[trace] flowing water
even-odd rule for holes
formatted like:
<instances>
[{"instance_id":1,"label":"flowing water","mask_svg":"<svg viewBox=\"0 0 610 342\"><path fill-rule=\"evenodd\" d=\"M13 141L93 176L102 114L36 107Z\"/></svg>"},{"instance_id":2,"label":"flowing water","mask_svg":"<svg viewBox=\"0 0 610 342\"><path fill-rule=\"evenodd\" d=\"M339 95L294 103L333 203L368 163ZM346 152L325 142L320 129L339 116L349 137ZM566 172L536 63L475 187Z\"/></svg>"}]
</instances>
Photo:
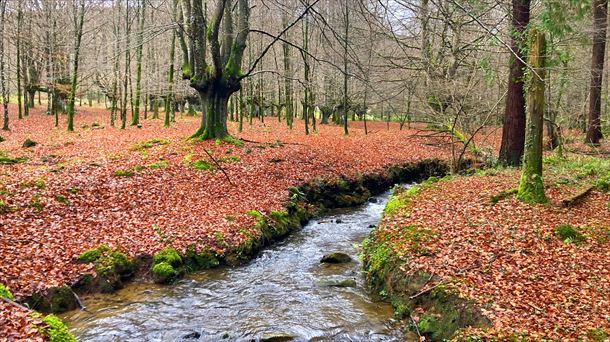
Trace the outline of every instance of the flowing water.
<instances>
[{"instance_id":1,"label":"flowing water","mask_svg":"<svg viewBox=\"0 0 610 342\"><path fill-rule=\"evenodd\" d=\"M111 295L94 295L83 298L87 310L69 312L62 317L81 341L256 341L275 337L275 342L291 336L296 340L341 341L395 341L404 339L392 320L393 312L391 306L374 298L366 291L360 265L357 260L358 246L378 221L389 195L387 191L361 207L335 211L321 218L309 222L304 228L266 250L246 265L233 268L225 267L193 274L171 286L160 286L147 283L134 283ZM322 264L318 261L325 254L334 251L347 252L355 261L345 264ZM356 285L352 287L331 287L321 285L320 281L353 279Z\"/></svg>"}]
</instances>

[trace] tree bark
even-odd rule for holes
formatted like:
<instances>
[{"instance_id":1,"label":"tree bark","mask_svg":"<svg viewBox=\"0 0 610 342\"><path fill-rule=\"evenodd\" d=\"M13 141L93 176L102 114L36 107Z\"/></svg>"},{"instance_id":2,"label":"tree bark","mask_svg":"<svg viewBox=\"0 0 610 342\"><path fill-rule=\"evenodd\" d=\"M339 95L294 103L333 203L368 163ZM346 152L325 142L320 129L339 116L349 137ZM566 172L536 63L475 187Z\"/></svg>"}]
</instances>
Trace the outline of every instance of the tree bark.
<instances>
[{"instance_id":1,"label":"tree bark","mask_svg":"<svg viewBox=\"0 0 610 342\"><path fill-rule=\"evenodd\" d=\"M536 73L532 73L530 77L528 91L528 107L529 119L527 127L527 139L525 145L525 155L517 197L521 200L528 203L543 203L547 202L542 179L543 133L543 126L545 99L544 95L545 89L545 71L546 45L545 34L535 29L531 29L531 40L529 63Z\"/></svg>"},{"instance_id":2,"label":"tree bark","mask_svg":"<svg viewBox=\"0 0 610 342\"><path fill-rule=\"evenodd\" d=\"M511 44L511 49L517 56L511 55L509 65L510 68L504 120L501 146L499 154L499 159L501 163L512 166L520 165L524 149L526 117L525 112L524 80L523 79L525 66L523 62L524 56L522 52L526 26L528 25L530 17L530 0L513 0L512 10L513 14L512 21L513 30Z\"/></svg>"},{"instance_id":3,"label":"tree bark","mask_svg":"<svg viewBox=\"0 0 610 342\"><path fill-rule=\"evenodd\" d=\"M139 115L140 108L141 90L142 66L143 44L143 39L145 19L145 15L146 1L142 0L140 6L140 17L138 37L136 53L136 90L131 125L136 126L140 124Z\"/></svg>"},{"instance_id":4,"label":"tree bark","mask_svg":"<svg viewBox=\"0 0 610 342\"><path fill-rule=\"evenodd\" d=\"M74 3L73 14L75 32L74 33L74 56L71 80L70 92L68 96L67 111L67 130L70 132L74 131L75 99L78 81L78 73L80 49L83 31L83 27L85 11L85 6L86 0L79 0L79 3Z\"/></svg>"},{"instance_id":5,"label":"tree bark","mask_svg":"<svg viewBox=\"0 0 610 342\"><path fill-rule=\"evenodd\" d=\"M6 79L6 71L5 58L4 39L5 19L7 0L0 0L0 96L2 97L3 115L3 130L9 130L9 123L8 100L8 95Z\"/></svg>"},{"instance_id":6,"label":"tree bark","mask_svg":"<svg viewBox=\"0 0 610 342\"><path fill-rule=\"evenodd\" d=\"M601 127L601 97L605 50L605 45L607 26L608 4L608 0L593 0L593 43L592 52L591 73L588 124L586 139L586 143L595 145L599 144L599 140L603 138Z\"/></svg>"}]
</instances>

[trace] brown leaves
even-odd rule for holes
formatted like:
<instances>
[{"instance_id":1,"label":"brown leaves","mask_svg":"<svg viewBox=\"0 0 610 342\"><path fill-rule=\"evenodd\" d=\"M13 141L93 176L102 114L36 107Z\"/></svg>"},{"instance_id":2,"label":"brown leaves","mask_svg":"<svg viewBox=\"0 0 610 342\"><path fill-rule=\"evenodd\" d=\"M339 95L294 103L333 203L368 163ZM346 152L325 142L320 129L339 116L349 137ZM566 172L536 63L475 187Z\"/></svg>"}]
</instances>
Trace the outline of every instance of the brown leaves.
<instances>
[{"instance_id":1,"label":"brown leaves","mask_svg":"<svg viewBox=\"0 0 610 342\"><path fill-rule=\"evenodd\" d=\"M251 141L240 147L225 143L186 141L200 123L198 118L180 118L170 129L162 128L162 121L146 120L141 129L130 127L125 130L110 127L107 110L79 108L76 127L98 121L104 129L79 128L75 134L53 128L53 119L35 108L25 120L12 120L12 131L3 136L8 139L0 146L12 156L27 156L27 163L0 167L0 198L15 209L0 216L0 283L6 284L18 298L55 286L74 283L83 273L91 271L91 266L74 263L74 259L85 250L103 245L120 247L132 255L152 254L169 244L183 251L192 244L200 248L212 248L222 253L227 247L241 244L253 232L254 219L246 214L250 209L265 212L281 210L288 197L288 188L316 178L372 172L392 164L434 157L448 157L447 153L438 147L423 145L423 138L410 137L415 131L401 130L393 124L388 132L385 123L368 123L371 134L365 137L359 123L351 123L350 137L344 137L341 127L320 125L317 134L305 136L300 122L296 122L292 131L274 120L245 128L244 134L236 134L236 126L231 127L231 133ZM208 151L220 162L223 157L234 156L233 161L220 163L232 183L218 170L200 171L190 165L188 161L201 160L209 162ZM132 146L153 139L167 139L169 143L134 150ZM23 150L20 145L27 136L38 142L34 148ZM153 168L147 166L163 160L167 167ZM115 170L132 171L117 177ZM21 327L15 330L24 334L26 327Z\"/></svg>"},{"instance_id":2,"label":"brown leaves","mask_svg":"<svg viewBox=\"0 0 610 342\"><path fill-rule=\"evenodd\" d=\"M494 205L490 203L491 196L516 185L519 178L519 170L510 170L495 176L459 177L447 182L438 183L433 189L416 194L409 216L400 213L384 219L378 234L395 234L395 226L417 224L434 229L437 238L426 247L437 252L433 255L418 255L409 251L409 245L400 243L400 235L393 238L395 252L409 254L407 270L419 269L446 279L456 279L461 296L475 300L493 322L494 327L482 335L502 340L507 334L526 331L533 340L544 337L557 339L576 338L595 328L610 328L610 293L607 288L610 283L610 244L594 229L586 230L590 237L583 245L566 244L552 234L555 226L561 223L568 223L580 227L599 227L602 222L608 230L610 214L606 205L610 200L610 195L594 191L580 204L569 210L555 206L529 206L509 197ZM561 191L547 191L552 203L558 203L563 196Z\"/></svg>"}]
</instances>

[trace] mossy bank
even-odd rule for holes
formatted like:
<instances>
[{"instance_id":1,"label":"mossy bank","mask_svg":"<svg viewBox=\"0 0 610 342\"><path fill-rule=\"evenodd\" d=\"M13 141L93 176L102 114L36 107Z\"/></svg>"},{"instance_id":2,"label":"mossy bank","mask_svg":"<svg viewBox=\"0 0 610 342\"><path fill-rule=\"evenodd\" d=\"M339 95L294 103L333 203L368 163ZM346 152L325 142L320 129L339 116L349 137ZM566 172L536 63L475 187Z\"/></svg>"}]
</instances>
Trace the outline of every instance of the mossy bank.
<instances>
[{"instance_id":1,"label":"mossy bank","mask_svg":"<svg viewBox=\"0 0 610 342\"><path fill-rule=\"evenodd\" d=\"M368 285L383 298L391 302L397 317L403 319L406 328L415 336L424 336L427 340L440 341L449 339L462 328L471 327L488 327L491 323L469 300L462 298L453 289L451 283L443 283L434 275L408 268L408 260L413 255L429 255L433 253L428 247L428 243L436 238L436 231L417 224L402 226L395 226L391 223L393 215L401 215L409 208L413 196L443 179L433 177L419 185L406 189L398 187L386 205L384 215L388 223L381 223L362 244L362 257L365 276ZM401 246L400 253L395 248L396 244Z\"/></svg>"}]
</instances>

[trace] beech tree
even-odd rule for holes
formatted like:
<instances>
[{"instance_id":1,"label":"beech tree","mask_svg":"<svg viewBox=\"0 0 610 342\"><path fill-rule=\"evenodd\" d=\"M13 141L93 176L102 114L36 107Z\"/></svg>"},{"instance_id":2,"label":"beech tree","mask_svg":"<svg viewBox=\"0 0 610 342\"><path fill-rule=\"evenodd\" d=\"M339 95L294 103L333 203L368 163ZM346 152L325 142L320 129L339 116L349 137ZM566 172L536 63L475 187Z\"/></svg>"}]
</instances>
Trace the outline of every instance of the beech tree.
<instances>
[{"instance_id":1,"label":"beech tree","mask_svg":"<svg viewBox=\"0 0 610 342\"><path fill-rule=\"evenodd\" d=\"M217 0L212 17L208 20L202 1L192 0L182 0L183 22L186 32L185 36L188 41L182 44L184 61L182 67L183 78L188 79L191 87L197 91L200 97L204 108L200 127L192 137L207 139L224 138L228 136L227 125L227 106L230 95L239 90L242 77L241 66L247 38L249 33L249 22L250 8L247 0L237 0L235 7L232 0Z\"/></svg>"}]
</instances>

